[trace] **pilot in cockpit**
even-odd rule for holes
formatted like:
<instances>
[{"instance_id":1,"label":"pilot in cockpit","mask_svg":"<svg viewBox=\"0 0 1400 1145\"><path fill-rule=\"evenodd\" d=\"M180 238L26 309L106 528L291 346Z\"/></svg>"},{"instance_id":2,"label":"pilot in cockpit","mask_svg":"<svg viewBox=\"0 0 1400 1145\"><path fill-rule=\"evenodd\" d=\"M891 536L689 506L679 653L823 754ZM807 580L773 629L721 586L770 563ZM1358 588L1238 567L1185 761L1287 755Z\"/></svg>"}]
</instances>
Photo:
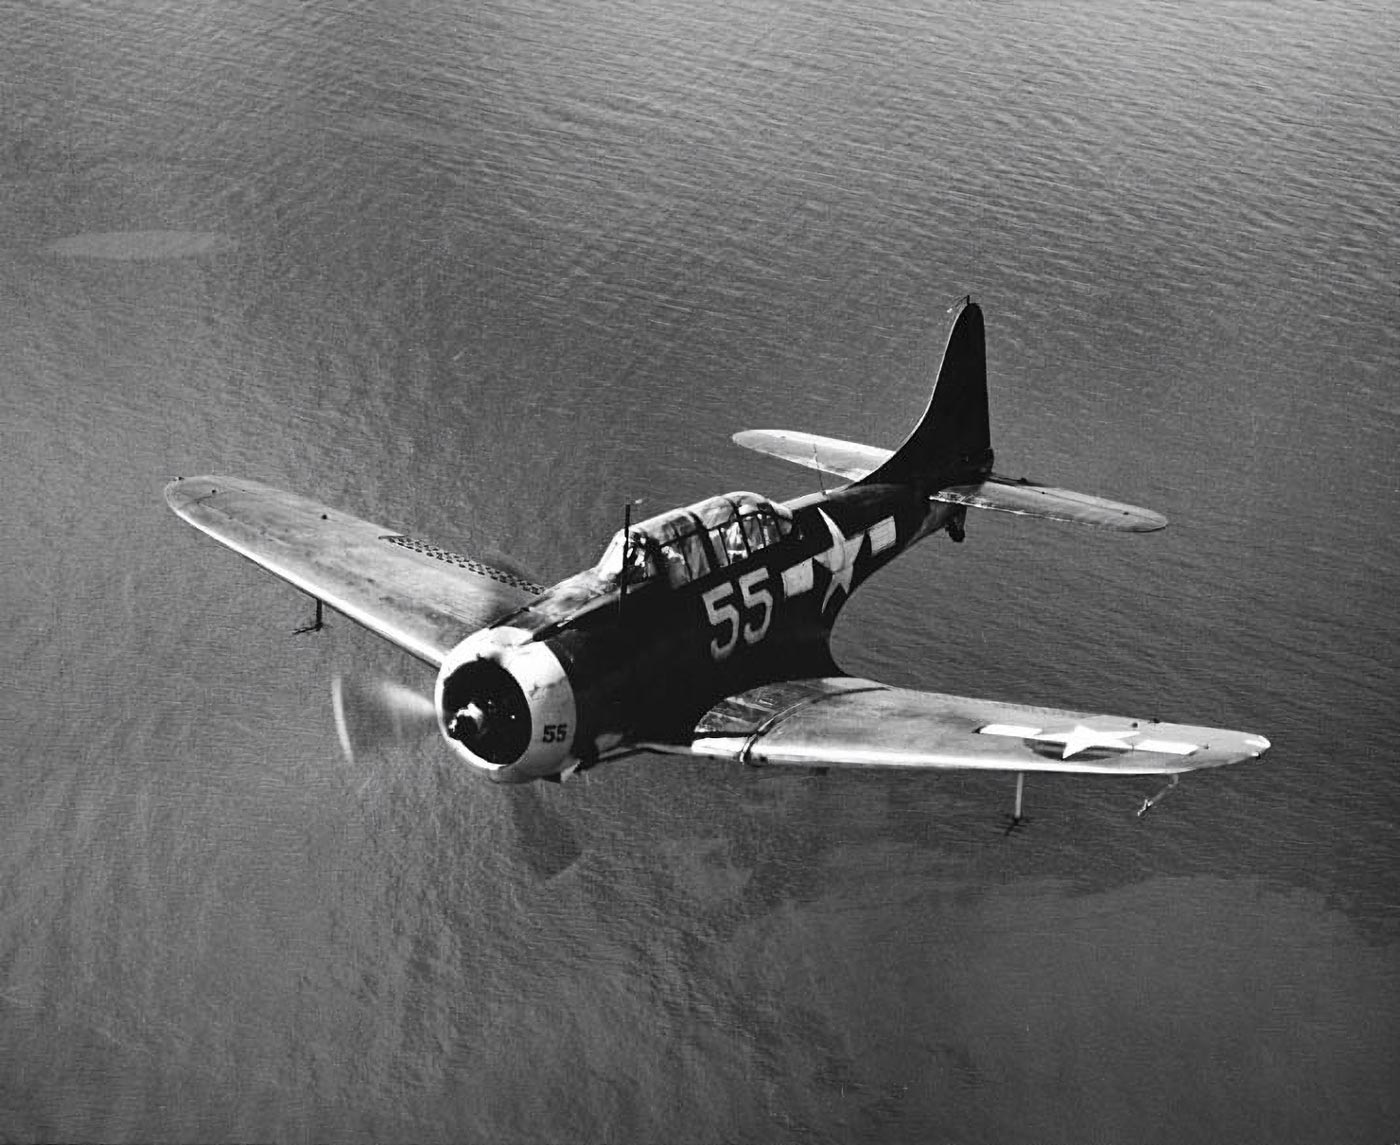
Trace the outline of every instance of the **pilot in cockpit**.
<instances>
[{"instance_id":1,"label":"pilot in cockpit","mask_svg":"<svg viewBox=\"0 0 1400 1145\"><path fill-rule=\"evenodd\" d=\"M634 536L628 547L625 575L626 583L630 585L638 584L650 578L655 570L654 562L649 552L650 542Z\"/></svg>"},{"instance_id":2,"label":"pilot in cockpit","mask_svg":"<svg viewBox=\"0 0 1400 1145\"><path fill-rule=\"evenodd\" d=\"M720 528L720 534L727 561L733 563L744 560L748 555L748 547L745 541L741 524L738 518Z\"/></svg>"},{"instance_id":3,"label":"pilot in cockpit","mask_svg":"<svg viewBox=\"0 0 1400 1145\"><path fill-rule=\"evenodd\" d=\"M598 575L617 584L636 585L648 579L656 570L649 553L650 542L643 536L633 532L629 537L619 532L610 544L596 568Z\"/></svg>"}]
</instances>

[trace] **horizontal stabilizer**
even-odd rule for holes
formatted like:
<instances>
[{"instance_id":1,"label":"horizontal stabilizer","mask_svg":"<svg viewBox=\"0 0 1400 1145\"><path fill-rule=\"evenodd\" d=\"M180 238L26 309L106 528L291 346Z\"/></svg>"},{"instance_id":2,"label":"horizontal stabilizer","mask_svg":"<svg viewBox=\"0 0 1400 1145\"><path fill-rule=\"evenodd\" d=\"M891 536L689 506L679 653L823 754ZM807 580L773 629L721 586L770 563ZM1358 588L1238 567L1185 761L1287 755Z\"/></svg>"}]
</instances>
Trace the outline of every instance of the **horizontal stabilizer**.
<instances>
[{"instance_id":1,"label":"horizontal stabilizer","mask_svg":"<svg viewBox=\"0 0 1400 1145\"><path fill-rule=\"evenodd\" d=\"M994 475L982 482L947 486L930 495L931 499L976 508L1131 532L1150 532L1166 527L1166 518L1151 510L1069 490ZM893 455L890 450L798 431L751 430L732 435L738 445L857 482L877 469Z\"/></svg>"},{"instance_id":2,"label":"horizontal stabilizer","mask_svg":"<svg viewBox=\"0 0 1400 1145\"><path fill-rule=\"evenodd\" d=\"M655 750L723 758L753 765L784 765L825 767L1039 771L1126 775L1171 774L1226 765L1258 757L1271 746L1265 738L1239 731L1037 707L888 687L869 680L832 676L765 685L725 699L701 717L689 745L651 744Z\"/></svg>"},{"instance_id":3,"label":"horizontal stabilizer","mask_svg":"<svg viewBox=\"0 0 1400 1145\"><path fill-rule=\"evenodd\" d=\"M890 450L797 431L771 430L749 430L734 434L732 439L741 446L807 467L837 475L853 481L859 480L875 470L894 454Z\"/></svg>"},{"instance_id":4,"label":"horizontal stabilizer","mask_svg":"<svg viewBox=\"0 0 1400 1145\"><path fill-rule=\"evenodd\" d=\"M1040 485L1024 480L1014 481L993 475L990 479L979 483L946 487L931 496L933 500L1014 514L1131 532L1149 532L1163 529L1168 523L1166 518L1151 510L1069 490Z\"/></svg>"}]
</instances>

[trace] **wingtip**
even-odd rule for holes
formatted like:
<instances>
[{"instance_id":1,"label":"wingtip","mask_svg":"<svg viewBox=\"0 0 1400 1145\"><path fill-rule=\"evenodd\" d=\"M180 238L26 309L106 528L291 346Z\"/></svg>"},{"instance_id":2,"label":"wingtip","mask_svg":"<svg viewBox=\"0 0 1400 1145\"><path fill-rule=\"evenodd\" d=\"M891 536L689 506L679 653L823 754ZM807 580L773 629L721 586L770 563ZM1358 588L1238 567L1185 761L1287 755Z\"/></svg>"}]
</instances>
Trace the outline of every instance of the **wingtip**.
<instances>
[{"instance_id":1,"label":"wingtip","mask_svg":"<svg viewBox=\"0 0 1400 1145\"><path fill-rule=\"evenodd\" d=\"M163 496L168 506L178 513L189 501L185 491L189 480L180 476L174 476L163 486Z\"/></svg>"},{"instance_id":2,"label":"wingtip","mask_svg":"<svg viewBox=\"0 0 1400 1145\"><path fill-rule=\"evenodd\" d=\"M206 499L217 492L228 480L211 474L193 477L176 477L166 484L163 491L166 502L172 510L183 517L195 503Z\"/></svg>"},{"instance_id":3,"label":"wingtip","mask_svg":"<svg viewBox=\"0 0 1400 1145\"><path fill-rule=\"evenodd\" d=\"M197 497L192 488L198 480L178 476L173 478L164 486L163 493L165 499L170 508L179 512Z\"/></svg>"},{"instance_id":4,"label":"wingtip","mask_svg":"<svg viewBox=\"0 0 1400 1145\"><path fill-rule=\"evenodd\" d=\"M1201 729L1214 734L1202 738L1207 740L1206 757L1203 766L1224 766L1258 759L1273 746L1266 737L1248 732L1218 729Z\"/></svg>"}]
</instances>

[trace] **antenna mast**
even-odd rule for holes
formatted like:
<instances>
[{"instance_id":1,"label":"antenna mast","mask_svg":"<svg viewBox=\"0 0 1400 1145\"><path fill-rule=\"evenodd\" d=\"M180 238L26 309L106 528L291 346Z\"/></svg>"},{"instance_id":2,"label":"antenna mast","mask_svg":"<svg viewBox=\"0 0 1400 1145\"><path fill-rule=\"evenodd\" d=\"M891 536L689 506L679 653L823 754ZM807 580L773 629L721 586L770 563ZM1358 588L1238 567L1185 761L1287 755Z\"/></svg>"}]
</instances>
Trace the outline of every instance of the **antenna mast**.
<instances>
[{"instance_id":1,"label":"antenna mast","mask_svg":"<svg viewBox=\"0 0 1400 1145\"><path fill-rule=\"evenodd\" d=\"M632 506L630 499L624 506L624 517L622 563L619 579L619 599L618 606L619 620L623 617L626 596L630 559L630 526Z\"/></svg>"}]
</instances>

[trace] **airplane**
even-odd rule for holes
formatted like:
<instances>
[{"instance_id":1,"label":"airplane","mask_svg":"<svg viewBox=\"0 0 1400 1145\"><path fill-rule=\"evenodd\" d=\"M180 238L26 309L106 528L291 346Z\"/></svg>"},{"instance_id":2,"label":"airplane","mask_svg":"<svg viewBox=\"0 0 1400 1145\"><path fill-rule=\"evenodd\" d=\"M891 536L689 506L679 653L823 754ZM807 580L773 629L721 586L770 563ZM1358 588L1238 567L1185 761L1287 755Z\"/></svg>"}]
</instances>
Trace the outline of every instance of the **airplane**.
<instances>
[{"instance_id":1,"label":"airplane","mask_svg":"<svg viewBox=\"0 0 1400 1145\"><path fill-rule=\"evenodd\" d=\"M1167 519L1147 509L995 474L992 467L982 311L969 297L954 306L944 352L928 406L907 439L893 451L801 432L756 430L734 434L737 444L845 479L839 487L782 502L747 491L722 494L632 524L629 513L595 565L550 586L254 481L221 476L175 479L165 489L166 502L185 521L314 598L319 629L323 603L375 632L436 671L432 703L439 731L455 756L497 784L562 779L605 760L640 752L710 758L754 766L993 770L1017 773L1013 828L1021 822L1025 772L1165 776L1170 782L1140 809L1149 810L1185 772L1259 758L1271 745L1263 736L1240 731L1088 713L898 688L843 674L829 651L833 623L857 587L916 543L941 533L961 543L969 508L1137 533L1165 528Z\"/></svg>"}]
</instances>

